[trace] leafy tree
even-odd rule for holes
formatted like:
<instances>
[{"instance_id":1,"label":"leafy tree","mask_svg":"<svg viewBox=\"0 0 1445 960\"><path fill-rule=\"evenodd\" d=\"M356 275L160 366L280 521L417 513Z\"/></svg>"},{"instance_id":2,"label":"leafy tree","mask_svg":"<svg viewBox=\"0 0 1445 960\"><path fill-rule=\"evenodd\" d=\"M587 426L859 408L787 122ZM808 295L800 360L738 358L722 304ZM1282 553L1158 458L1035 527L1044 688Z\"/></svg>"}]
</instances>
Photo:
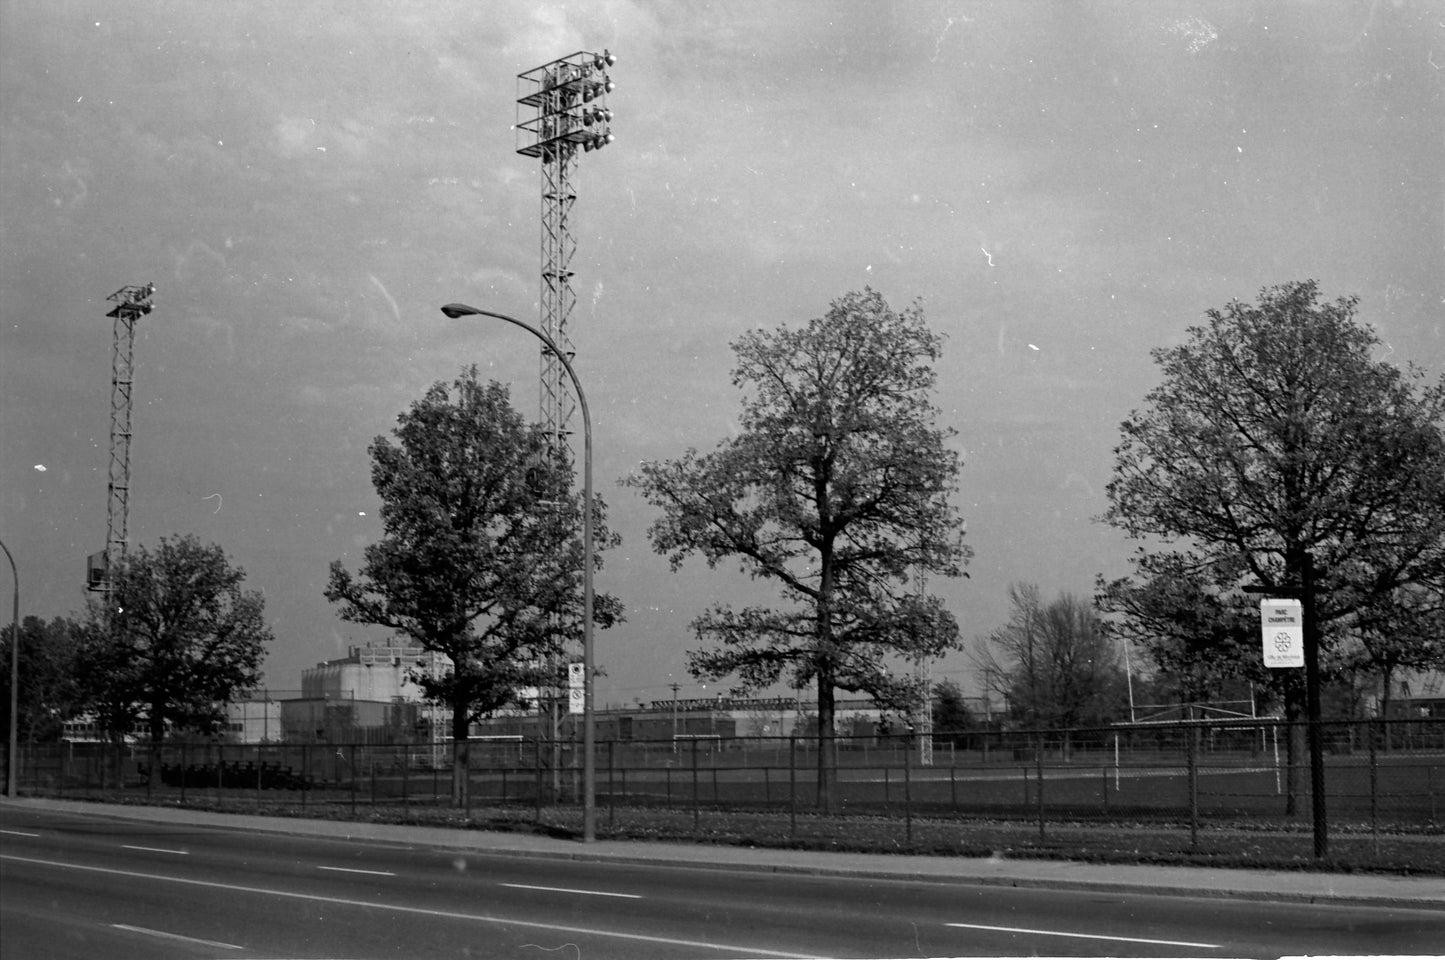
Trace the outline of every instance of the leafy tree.
<instances>
[{"instance_id":1,"label":"leafy tree","mask_svg":"<svg viewBox=\"0 0 1445 960\"><path fill-rule=\"evenodd\" d=\"M1029 726L1065 729L1108 722L1118 708L1124 679L1116 642L1108 635L1090 603L1065 592L1052 602L1044 603L1035 584L1012 584L1009 589L1011 612L1008 623L989 634L979 646L979 658L993 688L1003 695L1015 720Z\"/></svg>"},{"instance_id":2,"label":"leafy tree","mask_svg":"<svg viewBox=\"0 0 1445 960\"><path fill-rule=\"evenodd\" d=\"M1153 669L1156 689L1169 690L1180 705L1220 699L1243 681L1263 688L1284 677L1271 676L1259 655L1259 607L1234 589L1235 583L1209 583L1204 572L1179 569L1176 554L1139 558L1153 575L1140 583L1128 578L1107 582L1100 579L1095 607L1113 617L1104 621L1107 632L1142 652Z\"/></svg>"},{"instance_id":3,"label":"leafy tree","mask_svg":"<svg viewBox=\"0 0 1445 960\"><path fill-rule=\"evenodd\" d=\"M704 456L691 448L678 460L646 462L627 481L663 512L648 532L653 546L678 568L688 556L699 555L712 567L733 560L750 575L777 585L782 603L736 610L718 603L693 622L697 637L708 647L689 653L689 669L698 678L737 677L739 690L750 691L782 682L791 687L816 684L819 732L818 800L828 810L835 771L835 691L865 692L882 706L905 710L918 696L910 675L889 671L890 657L934 657L957 645L957 626L936 597L911 594L905 589L914 570L958 577L969 553L962 543L961 522L950 500L960 465L929 401L941 339L927 328L919 306L895 313L878 293L866 289L835 300L827 314L798 329L754 330L735 341L734 385L746 391L737 433Z\"/></svg>"},{"instance_id":4,"label":"leafy tree","mask_svg":"<svg viewBox=\"0 0 1445 960\"><path fill-rule=\"evenodd\" d=\"M948 742L959 746L964 740L964 733L973 727L974 719L958 684L951 680L942 680L932 686L932 702L934 738L936 742Z\"/></svg>"},{"instance_id":5,"label":"leafy tree","mask_svg":"<svg viewBox=\"0 0 1445 960\"><path fill-rule=\"evenodd\" d=\"M78 689L76 683L77 658L80 633L79 626L70 619L58 617L48 622L36 616L25 616L20 625L19 676L20 684L17 701L17 739L31 742L56 740L63 731L63 724L77 713ZM8 622L0 631L0 704L9 705L11 678L11 648L13 632ZM0 735L9 738L9 713L7 707L0 722Z\"/></svg>"},{"instance_id":6,"label":"leafy tree","mask_svg":"<svg viewBox=\"0 0 1445 960\"><path fill-rule=\"evenodd\" d=\"M566 495L572 472L565 451L552 451L542 426L527 424L511 404L507 387L494 381L483 385L474 366L465 368L451 386L438 382L397 421L395 445L382 435L371 446L373 484L382 501L383 539L367 547L356 578L339 561L333 562L326 595L346 621L387 626L451 660L451 671L440 677L414 676L428 697L450 707L453 744L453 802L466 803L467 735L472 720L509 706L527 707L522 688L555 681L535 664L563 653L565 640L580 635L582 618L581 496ZM605 628L621 620L621 605L612 595L598 594L594 606L594 623ZM604 506L598 497L593 504L596 545L616 545L602 520ZM588 561L600 568L600 555Z\"/></svg>"},{"instance_id":7,"label":"leafy tree","mask_svg":"<svg viewBox=\"0 0 1445 960\"><path fill-rule=\"evenodd\" d=\"M1390 716L1391 688L1396 677L1407 670L1445 669L1445 594L1420 586L1399 588L1362 613L1356 622L1357 649L1351 651L1350 664L1378 675L1380 688L1378 717Z\"/></svg>"},{"instance_id":8,"label":"leafy tree","mask_svg":"<svg viewBox=\"0 0 1445 960\"><path fill-rule=\"evenodd\" d=\"M260 680L260 664L272 635L264 619L264 600L259 592L242 590L244 571L231 565L220 546L204 545L190 535L163 539L153 551L140 546L112 565L110 607L99 601L90 603L81 649L80 685L86 702L111 736L120 737L142 721L148 729L151 749L150 775L154 784L159 774L160 747L169 728L187 728L210 734L225 721L225 707L235 695L252 689Z\"/></svg>"},{"instance_id":9,"label":"leafy tree","mask_svg":"<svg viewBox=\"0 0 1445 960\"><path fill-rule=\"evenodd\" d=\"M1308 643L1318 643L1323 658L1343 631L1338 628L1404 585L1417 584L1438 592L1445 577L1445 454L1440 424L1445 413L1445 378L1430 386L1416 367L1403 370L1373 357L1381 343L1372 330L1356 321L1354 297L1320 304L1316 282L1305 281L1264 289L1256 306L1233 301L1222 310L1207 310L1207 324L1189 328L1184 344L1152 351L1164 379L1122 425L1104 520L1149 544L1134 559L1135 574L1109 591L1117 598L1163 588L1162 579L1194 577L1207 589L1225 593L1250 580L1272 592L1298 595L1304 606ZM1303 692L1296 682L1285 689L1286 716L1298 719ZM1115 610L1132 617L1127 602Z\"/></svg>"}]
</instances>

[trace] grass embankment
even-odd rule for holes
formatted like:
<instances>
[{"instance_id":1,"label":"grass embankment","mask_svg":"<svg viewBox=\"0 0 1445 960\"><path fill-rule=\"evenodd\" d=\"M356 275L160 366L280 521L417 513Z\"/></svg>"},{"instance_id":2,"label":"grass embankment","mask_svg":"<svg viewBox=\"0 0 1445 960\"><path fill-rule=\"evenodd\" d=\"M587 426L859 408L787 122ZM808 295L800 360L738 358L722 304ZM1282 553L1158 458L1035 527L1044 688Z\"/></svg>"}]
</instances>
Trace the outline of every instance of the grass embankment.
<instances>
[{"instance_id":1,"label":"grass embankment","mask_svg":"<svg viewBox=\"0 0 1445 960\"><path fill-rule=\"evenodd\" d=\"M899 817L837 816L759 812L603 806L597 810L598 839L687 842L806 850L969 857L1063 859L1098 863L1197 866L1445 876L1445 832L1437 825L1383 828L1373 835L1367 824L1330 824L1328 858L1313 857L1313 833L1309 823L1210 822L1192 839L1188 824L1168 821L1049 822L1041 833L1036 821L976 818L914 819L910 829ZM404 804L357 807L354 816L349 804L259 802L192 796L185 806L227 812L536 833L565 837L581 836L581 809L575 806L543 807L539 819L533 806L473 808L470 816L447 806Z\"/></svg>"}]
</instances>

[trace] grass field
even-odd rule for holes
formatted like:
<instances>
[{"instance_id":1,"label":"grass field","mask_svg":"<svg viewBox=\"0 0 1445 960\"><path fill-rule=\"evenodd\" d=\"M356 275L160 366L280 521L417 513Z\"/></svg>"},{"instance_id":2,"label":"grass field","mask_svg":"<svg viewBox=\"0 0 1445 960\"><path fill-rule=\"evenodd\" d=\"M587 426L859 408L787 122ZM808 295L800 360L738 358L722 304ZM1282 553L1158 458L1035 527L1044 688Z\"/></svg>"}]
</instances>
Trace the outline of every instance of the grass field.
<instances>
[{"instance_id":1,"label":"grass field","mask_svg":"<svg viewBox=\"0 0 1445 960\"><path fill-rule=\"evenodd\" d=\"M1049 821L1044 824L1020 818L961 816L904 818L863 814L822 815L806 812L720 810L702 805L693 810L609 804L598 807L598 838L690 842L779 848L966 857L1065 859L1099 863L1132 863L1445 876L1445 833L1436 827L1371 831L1364 823L1332 823L1329 858L1318 860L1313 856L1313 835L1308 822L1211 822L1194 831L1178 820ZM232 812L541 833L569 837L581 836L581 811L577 806L475 805L469 814L435 802L357 804L313 800L306 805L208 793L189 796L186 806ZM127 798L94 796L98 799L144 802L134 791ZM156 798L152 802L176 805L178 797Z\"/></svg>"},{"instance_id":2,"label":"grass field","mask_svg":"<svg viewBox=\"0 0 1445 960\"><path fill-rule=\"evenodd\" d=\"M934 755L952 762L918 767L898 751L851 752L840 757L833 816L816 815L814 755L775 750L714 749L629 749L600 751L597 772L599 832L629 838L950 855L1054 857L1113 862L1193 863L1235 866L1345 869L1445 875L1445 750L1332 753L1323 768L1331 857L1321 864L1314 859L1308 770L1297 766L1292 807L1289 772L1270 751L1211 751L1193 760L1171 753L1060 752L1047 758L999 751ZM194 806L243 811L568 833L580 829L580 775L570 750L559 753L566 768L554 772L538 765L551 757L517 745L474 751L468 807L452 809L446 756L432 749L353 746L180 749L171 753L167 786L148 786L138 753L34 755L23 768L22 793Z\"/></svg>"}]
</instances>

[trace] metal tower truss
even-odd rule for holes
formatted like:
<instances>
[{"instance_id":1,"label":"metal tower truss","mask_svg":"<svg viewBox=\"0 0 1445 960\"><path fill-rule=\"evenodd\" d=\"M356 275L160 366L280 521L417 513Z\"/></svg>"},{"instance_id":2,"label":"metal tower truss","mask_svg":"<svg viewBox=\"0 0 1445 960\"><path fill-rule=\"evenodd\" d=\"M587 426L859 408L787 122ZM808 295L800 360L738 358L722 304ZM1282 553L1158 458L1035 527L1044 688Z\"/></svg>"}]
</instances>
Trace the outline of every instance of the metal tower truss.
<instances>
[{"instance_id":1,"label":"metal tower truss","mask_svg":"<svg viewBox=\"0 0 1445 960\"><path fill-rule=\"evenodd\" d=\"M130 486L130 460L132 433L132 393L134 377L134 333L136 320L154 310L150 299L155 293L154 283L143 286L126 286L107 297L116 304L107 314L113 321L112 354L112 377L106 545L103 551L88 558L87 587L91 590L106 590L109 586L109 564L114 559L124 557L128 544L128 509Z\"/></svg>"},{"instance_id":2,"label":"metal tower truss","mask_svg":"<svg viewBox=\"0 0 1445 960\"><path fill-rule=\"evenodd\" d=\"M571 263L577 247L568 222L577 196L570 182L579 154L599 149L612 141L607 95L614 88L606 70L616 61L605 49L601 54L579 51L518 75L517 153L542 160L540 328L571 361L575 354L569 331L576 300L571 284ZM561 456L569 443L570 425L578 407L564 364L543 344L540 356L540 417L554 455ZM560 692L556 684L557 662L553 657L549 671L553 683L547 696L538 696L542 715L549 716L554 748L552 762L552 790L560 791ZM558 490L557 500L566 500L567 490Z\"/></svg>"},{"instance_id":3,"label":"metal tower truss","mask_svg":"<svg viewBox=\"0 0 1445 960\"><path fill-rule=\"evenodd\" d=\"M605 49L601 54L581 50L518 75L517 153L542 160L541 225L541 328L571 360L574 354L569 327L576 302L571 283L571 263L577 247L568 222L576 196L570 181L579 154L602 148L612 141L607 95L614 87L606 71L616 60ZM540 401L542 422L556 449L566 444L577 405L562 363L543 346L540 361Z\"/></svg>"},{"instance_id":4,"label":"metal tower truss","mask_svg":"<svg viewBox=\"0 0 1445 960\"><path fill-rule=\"evenodd\" d=\"M920 697L914 708L914 729L918 750L919 766L931 767L934 762L934 744L933 731L934 723L932 699L931 665L928 658L921 654L915 658L914 671ZM915 573L916 590L919 602L926 602L927 573L921 566Z\"/></svg>"},{"instance_id":5,"label":"metal tower truss","mask_svg":"<svg viewBox=\"0 0 1445 960\"><path fill-rule=\"evenodd\" d=\"M576 197L569 183L571 169L575 163L574 151L569 149L558 153L553 162L544 162L542 170L541 239L542 280L541 289L541 328L571 360L576 355L569 333L575 302L570 265L577 246L569 228L569 214ZM540 389L541 419L555 450L567 444L576 404L562 362L544 346L540 356Z\"/></svg>"}]
</instances>

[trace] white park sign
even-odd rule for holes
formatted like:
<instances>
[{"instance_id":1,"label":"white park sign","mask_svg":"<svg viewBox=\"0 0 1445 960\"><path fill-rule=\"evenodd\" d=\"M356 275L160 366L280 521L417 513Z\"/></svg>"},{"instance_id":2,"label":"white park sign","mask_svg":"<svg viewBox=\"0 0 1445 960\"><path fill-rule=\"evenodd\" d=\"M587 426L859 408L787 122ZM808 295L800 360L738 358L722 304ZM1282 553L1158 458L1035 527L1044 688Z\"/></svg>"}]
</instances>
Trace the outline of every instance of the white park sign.
<instances>
[{"instance_id":1,"label":"white park sign","mask_svg":"<svg viewBox=\"0 0 1445 960\"><path fill-rule=\"evenodd\" d=\"M568 710L569 714L585 714L585 665L581 663L568 663L569 685Z\"/></svg>"},{"instance_id":2,"label":"white park sign","mask_svg":"<svg viewBox=\"0 0 1445 960\"><path fill-rule=\"evenodd\" d=\"M1270 668L1304 667L1304 650L1302 604L1298 599L1265 599L1260 602L1264 664Z\"/></svg>"}]
</instances>

